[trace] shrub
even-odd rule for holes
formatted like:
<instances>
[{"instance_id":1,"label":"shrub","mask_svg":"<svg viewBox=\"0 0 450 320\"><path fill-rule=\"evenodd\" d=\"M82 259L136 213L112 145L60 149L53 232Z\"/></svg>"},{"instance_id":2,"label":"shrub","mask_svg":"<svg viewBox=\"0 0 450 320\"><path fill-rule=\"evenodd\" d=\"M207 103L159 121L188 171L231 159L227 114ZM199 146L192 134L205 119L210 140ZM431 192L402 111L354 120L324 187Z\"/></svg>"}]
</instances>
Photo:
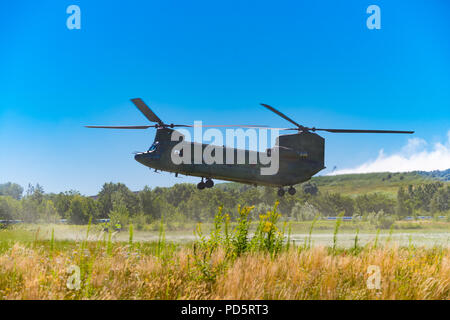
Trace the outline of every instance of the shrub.
<instances>
[{"instance_id":1,"label":"shrub","mask_svg":"<svg viewBox=\"0 0 450 320\"><path fill-rule=\"evenodd\" d=\"M317 208L313 205L307 202L303 204L297 202L292 209L291 214L292 217L295 217L296 220L301 221L312 221L315 217L319 215L319 212Z\"/></svg>"},{"instance_id":2,"label":"shrub","mask_svg":"<svg viewBox=\"0 0 450 320\"><path fill-rule=\"evenodd\" d=\"M389 229L395 222L396 221L396 217L392 215L385 214L382 209L377 213L371 212L368 216L368 221L374 226L378 229Z\"/></svg>"}]
</instances>

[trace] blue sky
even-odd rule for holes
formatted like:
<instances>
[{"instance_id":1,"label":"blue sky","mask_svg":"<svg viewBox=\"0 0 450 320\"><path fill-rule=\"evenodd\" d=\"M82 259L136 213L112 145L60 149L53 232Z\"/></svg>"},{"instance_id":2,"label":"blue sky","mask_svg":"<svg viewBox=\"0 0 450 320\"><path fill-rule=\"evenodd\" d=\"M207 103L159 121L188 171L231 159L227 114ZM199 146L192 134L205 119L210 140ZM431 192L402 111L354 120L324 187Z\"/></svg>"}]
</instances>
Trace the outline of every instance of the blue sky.
<instances>
[{"instance_id":1,"label":"blue sky","mask_svg":"<svg viewBox=\"0 0 450 320\"><path fill-rule=\"evenodd\" d=\"M321 127L416 130L415 136L430 144L446 141L450 123L450 3L446 1L327 1L71 1L17 1L0 4L0 182L13 181L23 185L40 182L49 193L75 189L85 194L95 194L106 181L124 182L135 191L145 186L167 186L179 182L196 182L193 178L174 179L170 174L155 174L135 161L131 152L148 148L153 139L154 130L140 131L89 130L81 127L86 124L148 124L128 99L142 97L165 122L190 123L197 119L210 124L234 124L251 123L287 127L287 122L260 106L260 102L271 104L304 125ZM392 155L405 146L411 137L399 135L337 134L326 133L326 167L353 168L377 157L380 150ZM368 30L366 7L376 3L381 9L381 30ZM66 8L72 4L79 5L81 10L81 30L68 30Z\"/></svg>"}]
</instances>

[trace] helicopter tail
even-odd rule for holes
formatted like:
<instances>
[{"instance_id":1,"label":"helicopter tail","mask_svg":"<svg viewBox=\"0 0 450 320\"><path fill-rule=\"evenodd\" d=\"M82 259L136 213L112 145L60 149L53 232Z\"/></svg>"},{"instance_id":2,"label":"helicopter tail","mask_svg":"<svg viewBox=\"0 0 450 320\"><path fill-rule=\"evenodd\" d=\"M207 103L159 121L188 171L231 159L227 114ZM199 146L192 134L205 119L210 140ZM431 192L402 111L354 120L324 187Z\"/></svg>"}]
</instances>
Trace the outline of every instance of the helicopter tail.
<instances>
[{"instance_id":1,"label":"helicopter tail","mask_svg":"<svg viewBox=\"0 0 450 320\"><path fill-rule=\"evenodd\" d=\"M317 134L309 132L302 132L304 133L296 134L282 135L277 138L276 145L290 151L295 154L298 160L307 161L311 162L315 168L320 168L321 171L324 167L324 158L325 140ZM282 153L279 154L282 156Z\"/></svg>"}]
</instances>

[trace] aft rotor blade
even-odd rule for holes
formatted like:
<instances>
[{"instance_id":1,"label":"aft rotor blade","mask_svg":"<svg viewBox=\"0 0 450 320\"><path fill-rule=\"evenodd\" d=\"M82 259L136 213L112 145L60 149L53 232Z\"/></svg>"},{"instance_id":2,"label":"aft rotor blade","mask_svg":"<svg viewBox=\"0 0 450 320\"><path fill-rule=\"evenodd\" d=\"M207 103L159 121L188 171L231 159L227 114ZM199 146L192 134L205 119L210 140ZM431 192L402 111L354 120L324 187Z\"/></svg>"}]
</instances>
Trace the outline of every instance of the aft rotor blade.
<instances>
[{"instance_id":1,"label":"aft rotor blade","mask_svg":"<svg viewBox=\"0 0 450 320\"><path fill-rule=\"evenodd\" d=\"M335 133L384 133L388 134L392 133L397 134L412 134L415 132L413 131L408 131L386 130L370 130L348 129L334 129L312 128L304 127L302 128L275 128L271 127L265 129L272 130L286 130L307 131L325 131Z\"/></svg>"},{"instance_id":2,"label":"aft rotor blade","mask_svg":"<svg viewBox=\"0 0 450 320\"><path fill-rule=\"evenodd\" d=\"M144 115L149 121L158 123L159 125L163 124L162 120L145 104L141 98L134 98L136 99L131 99L131 100L135 105Z\"/></svg>"},{"instance_id":3,"label":"aft rotor blade","mask_svg":"<svg viewBox=\"0 0 450 320\"><path fill-rule=\"evenodd\" d=\"M292 123L298 127L301 128L303 128L303 126L299 124L281 112L274 108L266 104L261 103L261 105L265 107L283 118L288 121Z\"/></svg>"},{"instance_id":4,"label":"aft rotor blade","mask_svg":"<svg viewBox=\"0 0 450 320\"><path fill-rule=\"evenodd\" d=\"M231 127L248 128L268 128L268 126L264 125L191 125L188 127L212 127L210 128L219 127ZM176 125L175 125L173 126L178 126Z\"/></svg>"},{"instance_id":5,"label":"aft rotor blade","mask_svg":"<svg viewBox=\"0 0 450 320\"><path fill-rule=\"evenodd\" d=\"M94 128L111 129L147 129L155 126L84 126L87 128Z\"/></svg>"},{"instance_id":6,"label":"aft rotor blade","mask_svg":"<svg viewBox=\"0 0 450 320\"><path fill-rule=\"evenodd\" d=\"M271 127L267 127L263 129L272 130L283 130L281 131L290 130L300 131L303 129L297 128L285 128Z\"/></svg>"},{"instance_id":7,"label":"aft rotor blade","mask_svg":"<svg viewBox=\"0 0 450 320\"><path fill-rule=\"evenodd\" d=\"M332 129L312 128L307 128L308 130L315 131L325 131L335 133L378 133L399 134L412 134L415 132L413 131L407 131L387 130L369 130L349 129Z\"/></svg>"}]
</instances>

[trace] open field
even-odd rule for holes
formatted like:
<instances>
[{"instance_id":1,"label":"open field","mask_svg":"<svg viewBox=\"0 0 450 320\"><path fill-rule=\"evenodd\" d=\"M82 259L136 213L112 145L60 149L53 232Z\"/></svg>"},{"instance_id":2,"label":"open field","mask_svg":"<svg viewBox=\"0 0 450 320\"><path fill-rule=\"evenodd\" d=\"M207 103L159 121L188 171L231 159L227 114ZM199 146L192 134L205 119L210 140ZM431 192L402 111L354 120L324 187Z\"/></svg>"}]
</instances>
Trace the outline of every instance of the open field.
<instances>
[{"instance_id":1,"label":"open field","mask_svg":"<svg viewBox=\"0 0 450 320\"><path fill-rule=\"evenodd\" d=\"M157 232L127 230L117 233L105 233L97 226L41 225L26 225L0 231L0 299L446 299L450 299L450 273L449 222L415 222L413 229L403 228L378 233L364 224L354 225L350 222L337 223L329 221L318 221L310 236L307 230L312 224L305 222L294 224L291 235L287 235L273 225L267 224L269 217L259 226L246 226L244 220L231 226L218 223L203 226L203 233L195 235L187 230L169 231L162 228ZM80 267L80 290L70 289L67 284L75 274L71 266ZM372 272L370 268L380 268L380 281L378 290L368 286ZM232 230L228 238L225 232L229 226ZM355 240L355 230L361 228Z\"/></svg>"},{"instance_id":2,"label":"open field","mask_svg":"<svg viewBox=\"0 0 450 320\"><path fill-rule=\"evenodd\" d=\"M357 231L359 240L362 245L375 241L378 237L379 242L388 242L402 246L414 245L427 247L437 245L450 246L450 222L438 221L397 221L392 230L378 230L367 222L357 222L345 221L340 225L338 237L339 245L343 247L352 247ZM7 230L0 231L0 241L35 240L50 240L53 232L54 239L58 241L81 241L86 239L87 225L78 226L74 225L46 224L41 225L27 224L14 227ZM192 243L197 237L193 232L198 224L192 223L182 225L165 229L165 240L180 244ZM318 245L331 246L334 234L335 221L316 221L311 232L312 243ZM299 245L303 245L306 238L310 238L311 220L301 222L292 222L284 227L286 231L290 226L291 232L290 239ZM155 231L143 231L133 230L134 241L147 242L153 242L159 239L159 231L155 227ZM100 225L91 225L90 230L89 241L103 240L107 234ZM112 242L126 242L129 238L128 229L120 232L113 232L111 238ZM205 223L200 226L205 233L209 233L213 227L213 223ZM250 227L250 233L257 227L254 221ZM237 223L230 223L230 227L235 227Z\"/></svg>"},{"instance_id":3,"label":"open field","mask_svg":"<svg viewBox=\"0 0 450 320\"><path fill-rule=\"evenodd\" d=\"M109 254L107 247L91 243L84 245L71 242L54 242L52 251L48 242L38 242L33 245L16 244L7 248L3 247L0 256L0 299L450 299L450 252L448 248L401 248L397 247L365 248L355 255L349 251L332 252L323 246L306 249L291 248L282 252L274 258L264 252L244 254L232 261L226 261L224 249L215 251L205 265L196 260L194 251L190 248L164 250L158 255L154 244L130 246L126 244L115 244ZM70 265L79 265L81 272L80 290L72 290L67 287L67 282L71 274L67 272ZM381 272L380 289L371 289L367 286L369 266L378 266Z\"/></svg>"}]
</instances>

